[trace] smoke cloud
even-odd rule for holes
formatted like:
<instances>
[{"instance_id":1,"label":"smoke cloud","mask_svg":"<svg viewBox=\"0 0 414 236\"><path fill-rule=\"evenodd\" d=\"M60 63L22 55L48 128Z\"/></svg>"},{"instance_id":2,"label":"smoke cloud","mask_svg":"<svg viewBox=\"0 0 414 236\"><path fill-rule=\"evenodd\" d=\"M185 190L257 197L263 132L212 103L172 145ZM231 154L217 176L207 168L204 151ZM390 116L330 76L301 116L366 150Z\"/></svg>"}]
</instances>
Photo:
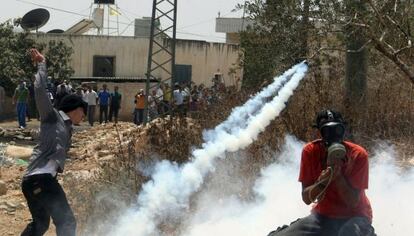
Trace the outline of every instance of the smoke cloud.
<instances>
[{"instance_id":1,"label":"smoke cloud","mask_svg":"<svg viewBox=\"0 0 414 236\"><path fill-rule=\"evenodd\" d=\"M135 235L139 236L156 235L163 235L158 229L159 224L164 222L181 226L180 236L226 236L230 235L247 236L266 235L276 228L309 214L310 208L301 201L301 186L298 180L300 156L304 143L291 136L287 136L280 152L274 154L274 163L263 169L253 188L253 199L242 199L236 194L229 194L223 197L223 189L244 189L243 176L237 177L242 181L226 182L225 180L235 178L234 165L216 167L218 159L227 158L225 163L235 163L240 159L240 155L228 155L229 151L238 153L256 139L258 134L283 110L287 101L306 73L307 67L303 63L294 67L279 77L267 88L252 98L243 106L235 109L226 121L214 129L204 133L205 142L200 149L194 150L192 160L182 166L166 161L159 162L152 170L151 180L144 185L135 207L128 209L114 226L112 231L108 231L108 235ZM414 192L414 168L401 168L395 160L397 155L392 145L379 144L370 154L370 188L367 193L372 205L374 214L373 225L380 236L403 235L414 235L414 228L410 226L414 205L410 203ZM208 189L201 189L207 175L216 171L221 173L212 173L223 180L209 185ZM195 191L198 195L193 201L190 212L189 202Z\"/></svg>"},{"instance_id":2,"label":"smoke cloud","mask_svg":"<svg viewBox=\"0 0 414 236\"><path fill-rule=\"evenodd\" d=\"M291 136L287 136L281 152L274 155L276 162L264 169L254 187L255 198L251 201L244 201L234 196L217 201L218 197L211 194L213 190L205 191L197 204L197 210L189 221L187 229L181 236L205 236L209 235L224 236L232 235L245 236L260 235L264 236L279 226L290 223L298 218L306 216L310 213L310 207L305 205L301 199L301 185L298 181L300 155L304 143L300 142ZM382 236L401 235L414 235L414 229L411 225L414 206L411 201L414 191L414 168L401 168L396 161L397 155L393 146L381 144L374 148L370 161L370 185L367 194L372 204L374 217L373 224L377 234Z\"/></svg>"},{"instance_id":3,"label":"smoke cloud","mask_svg":"<svg viewBox=\"0 0 414 236\"><path fill-rule=\"evenodd\" d=\"M270 96L263 93L260 93L243 106L233 112L237 114L229 117L245 117L235 122L227 120L221 128L216 128L210 135L205 135L205 142L200 149L197 149L192 152L193 160L180 167L174 163L163 161L156 165L150 181L144 184L141 192L138 197L137 209L131 209L121 218L113 231L108 235L158 235L161 233L157 231L157 225L165 220L170 221L179 220L182 212L186 211L189 207L189 200L192 194L198 191L203 182L206 175L214 170L214 161L219 157L224 157L225 152L234 152L244 148L251 144L272 120L277 117L285 107L288 100L305 75L308 68L304 62L294 67L284 75L268 87L274 86L273 91L269 91L270 94L278 93L269 103L262 98ZM249 105L252 103L256 105Z\"/></svg>"}]
</instances>

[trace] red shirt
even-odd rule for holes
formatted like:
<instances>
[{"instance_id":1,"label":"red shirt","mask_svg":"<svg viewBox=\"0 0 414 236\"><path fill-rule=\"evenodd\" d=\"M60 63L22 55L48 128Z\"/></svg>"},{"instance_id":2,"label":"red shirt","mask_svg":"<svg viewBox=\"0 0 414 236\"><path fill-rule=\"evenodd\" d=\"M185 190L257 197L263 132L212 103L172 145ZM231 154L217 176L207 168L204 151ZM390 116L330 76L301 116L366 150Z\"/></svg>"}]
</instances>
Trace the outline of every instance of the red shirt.
<instances>
[{"instance_id":1,"label":"red shirt","mask_svg":"<svg viewBox=\"0 0 414 236\"><path fill-rule=\"evenodd\" d=\"M348 218L358 216L365 216L372 222L372 210L368 199L364 190L368 188L368 171L369 167L368 160L368 155L365 149L351 142L344 142L347 152L347 160L342 169L343 174L351 186L356 189L361 190L358 204L353 208L349 207L339 194L335 182L332 182L327 189L324 197L321 202L314 204L312 211L313 212L332 218ZM300 170L299 181L306 186L312 185L317 179L322 171L322 160L325 160L327 153L324 143L320 140L317 140L307 144L304 148L302 153Z\"/></svg>"}]
</instances>

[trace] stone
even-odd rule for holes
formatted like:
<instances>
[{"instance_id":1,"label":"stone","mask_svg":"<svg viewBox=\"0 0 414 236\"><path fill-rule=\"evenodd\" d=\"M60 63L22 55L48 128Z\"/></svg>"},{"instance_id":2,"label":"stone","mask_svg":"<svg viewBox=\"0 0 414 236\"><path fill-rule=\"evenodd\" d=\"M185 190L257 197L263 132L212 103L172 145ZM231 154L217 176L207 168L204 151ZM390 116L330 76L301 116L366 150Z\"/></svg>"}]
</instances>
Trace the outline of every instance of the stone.
<instances>
[{"instance_id":1,"label":"stone","mask_svg":"<svg viewBox=\"0 0 414 236\"><path fill-rule=\"evenodd\" d=\"M98 157L102 157L107 156L112 152L109 150L100 150L102 151L98 151Z\"/></svg>"},{"instance_id":2,"label":"stone","mask_svg":"<svg viewBox=\"0 0 414 236\"><path fill-rule=\"evenodd\" d=\"M20 140L24 140L26 138L22 135L17 135L14 137Z\"/></svg>"},{"instance_id":3,"label":"stone","mask_svg":"<svg viewBox=\"0 0 414 236\"><path fill-rule=\"evenodd\" d=\"M11 207L7 208L7 210L6 210L8 213L12 213L13 211L13 213L17 210L14 208L9 208Z\"/></svg>"},{"instance_id":4,"label":"stone","mask_svg":"<svg viewBox=\"0 0 414 236\"><path fill-rule=\"evenodd\" d=\"M17 204L15 204L11 202L6 202L5 205L10 209L16 209L17 208Z\"/></svg>"},{"instance_id":5,"label":"stone","mask_svg":"<svg viewBox=\"0 0 414 236\"><path fill-rule=\"evenodd\" d=\"M10 157L17 159L21 159L27 161L29 160L32 154L33 150L32 148L23 147L12 145L8 145L10 146L7 146L5 154Z\"/></svg>"},{"instance_id":6,"label":"stone","mask_svg":"<svg viewBox=\"0 0 414 236\"><path fill-rule=\"evenodd\" d=\"M17 209L22 209L26 208L26 204L23 202L22 202L17 205Z\"/></svg>"},{"instance_id":7,"label":"stone","mask_svg":"<svg viewBox=\"0 0 414 236\"><path fill-rule=\"evenodd\" d=\"M7 186L7 185L4 181L0 180L0 196L4 195L6 194L8 189Z\"/></svg>"},{"instance_id":8,"label":"stone","mask_svg":"<svg viewBox=\"0 0 414 236\"><path fill-rule=\"evenodd\" d=\"M113 155L106 155L108 156L104 156L100 158L100 161L104 162L108 162L114 160L115 158L115 156Z\"/></svg>"}]
</instances>

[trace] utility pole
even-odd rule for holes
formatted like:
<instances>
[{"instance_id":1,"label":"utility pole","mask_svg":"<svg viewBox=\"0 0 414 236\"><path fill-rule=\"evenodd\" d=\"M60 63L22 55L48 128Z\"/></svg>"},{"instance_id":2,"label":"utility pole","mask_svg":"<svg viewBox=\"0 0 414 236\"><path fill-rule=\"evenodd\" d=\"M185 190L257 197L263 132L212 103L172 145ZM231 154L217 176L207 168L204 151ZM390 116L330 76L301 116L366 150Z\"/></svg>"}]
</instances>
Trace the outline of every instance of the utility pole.
<instances>
[{"instance_id":1,"label":"utility pole","mask_svg":"<svg viewBox=\"0 0 414 236\"><path fill-rule=\"evenodd\" d=\"M150 34L146 79L145 100L144 120L144 124L149 123L148 113L148 97L151 89L159 85L152 86L151 82L163 83L167 82L170 83L171 93L171 99L172 97L172 92L175 75L175 60L176 30L177 8L177 0L153 0ZM163 71L167 76L167 78L159 78L158 71ZM166 25L165 29L161 29L161 21ZM166 33L172 31L170 36Z\"/></svg>"}]
</instances>

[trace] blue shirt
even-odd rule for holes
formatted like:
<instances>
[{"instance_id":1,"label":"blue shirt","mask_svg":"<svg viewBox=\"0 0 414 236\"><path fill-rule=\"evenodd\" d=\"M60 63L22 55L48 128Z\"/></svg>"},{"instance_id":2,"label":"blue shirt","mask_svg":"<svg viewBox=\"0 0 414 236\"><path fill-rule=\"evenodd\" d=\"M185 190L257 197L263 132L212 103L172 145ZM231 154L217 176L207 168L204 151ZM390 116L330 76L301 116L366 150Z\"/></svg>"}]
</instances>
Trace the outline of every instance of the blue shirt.
<instances>
[{"instance_id":1,"label":"blue shirt","mask_svg":"<svg viewBox=\"0 0 414 236\"><path fill-rule=\"evenodd\" d=\"M109 103L110 93L106 90L101 90L98 95L99 100L99 104L102 105L108 105Z\"/></svg>"}]
</instances>

